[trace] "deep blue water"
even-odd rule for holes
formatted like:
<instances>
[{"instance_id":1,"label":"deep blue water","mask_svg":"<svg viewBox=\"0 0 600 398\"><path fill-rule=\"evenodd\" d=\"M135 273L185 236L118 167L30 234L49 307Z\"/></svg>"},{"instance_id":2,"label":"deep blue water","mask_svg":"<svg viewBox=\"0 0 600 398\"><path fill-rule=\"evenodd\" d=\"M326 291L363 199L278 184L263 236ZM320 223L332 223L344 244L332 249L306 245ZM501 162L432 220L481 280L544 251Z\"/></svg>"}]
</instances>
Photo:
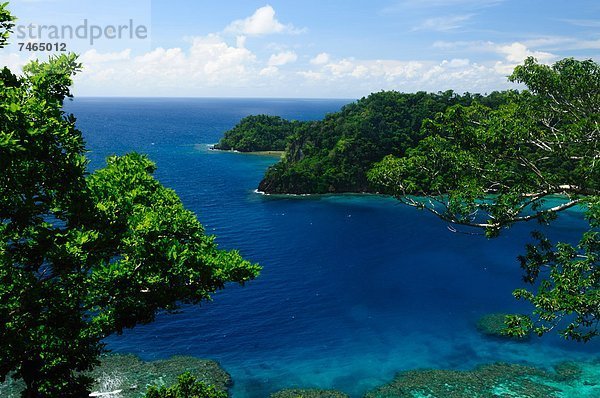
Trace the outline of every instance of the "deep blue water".
<instances>
[{"instance_id":1,"label":"deep blue water","mask_svg":"<svg viewBox=\"0 0 600 398\"><path fill-rule=\"evenodd\" d=\"M512 299L511 290L523 285L516 258L535 225L519 225L495 240L449 232L446 225L429 214L396 204L395 200L373 196L267 197L254 192L266 168L276 160L268 157L208 151L206 145L215 142L244 115L266 113L296 119L317 119L350 101L338 100L139 99L78 99L65 105L67 110L74 113L87 141L92 169L101 166L106 155L137 151L146 153L158 164L157 179L177 191L187 207L195 211L209 233L215 233L222 248L238 248L245 257L264 266L261 277L242 288L233 285L215 295L213 302L187 309L179 315L161 315L156 322L108 339L109 348L117 352L133 352L148 360L183 354L218 360L234 379L233 398L267 397L268 393L286 387L337 388L359 398L369 388L388 382L398 370L428 367L462 369L499 360L547 366L565 359L587 359L600 353L599 343L583 345L563 341L554 335L524 343L507 342L483 337L474 329L477 318L486 312L528 312L529 307ZM578 212L571 211L561 216L552 232L554 238L571 241L583 227Z\"/></svg>"}]
</instances>

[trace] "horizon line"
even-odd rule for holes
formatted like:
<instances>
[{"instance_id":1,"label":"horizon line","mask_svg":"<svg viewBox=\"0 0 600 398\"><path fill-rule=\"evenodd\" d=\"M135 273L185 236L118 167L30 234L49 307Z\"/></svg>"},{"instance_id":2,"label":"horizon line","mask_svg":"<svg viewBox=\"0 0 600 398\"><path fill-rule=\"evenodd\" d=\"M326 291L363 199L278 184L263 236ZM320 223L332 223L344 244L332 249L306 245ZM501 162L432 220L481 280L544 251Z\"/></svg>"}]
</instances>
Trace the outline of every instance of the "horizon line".
<instances>
[{"instance_id":1,"label":"horizon line","mask_svg":"<svg viewBox=\"0 0 600 398\"><path fill-rule=\"evenodd\" d=\"M238 97L232 96L130 96L108 95L74 95L71 97L65 99L71 99L71 100L79 98L82 99L237 99L260 100L349 100L354 101L363 98L324 97L246 97L242 96Z\"/></svg>"}]
</instances>

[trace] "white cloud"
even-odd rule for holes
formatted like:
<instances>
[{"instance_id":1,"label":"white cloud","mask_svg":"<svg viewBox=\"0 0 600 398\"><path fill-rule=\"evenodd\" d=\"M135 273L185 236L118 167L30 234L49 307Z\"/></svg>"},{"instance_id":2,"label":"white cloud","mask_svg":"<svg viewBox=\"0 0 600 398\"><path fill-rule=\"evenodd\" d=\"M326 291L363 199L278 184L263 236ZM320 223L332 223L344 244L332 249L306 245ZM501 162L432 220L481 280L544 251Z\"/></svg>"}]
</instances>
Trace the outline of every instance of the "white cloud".
<instances>
[{"instance_id":1,"label":"white cloud","mask_svg":"<svg viewBox=\"0 0 600 398\"><path fill-rule=\"evenodd\" d=\"M490 53L494 58L492 69L498 74L502 76L506 76L510 75L516 66L524 61L527 57L532 56L542 63L549 63L557 59L558 56L550 52L531 49L530 43L539 45L562 41L555 38L542 41L538 40L534 40L524 43L519 42L505 43L496 43L488 41L475 41L439 42L434 43L434 47L442 50L473 54L477 52ZM503 59L496 59L499 55ZM452 65L449 62L448 66Z\"/></svg>"},{"instance_id":2,"label":"white cloud","mask_svg":"<svg viewBox=\"0 0 600 398\"><path fill-rule=\"evenodd\" d=\"M379 60L365 60L343 59L336 62L330 63L323 67L323 71L329 74L331 77L344 79L349 77L373 79L374 78L380 78L386 81L391 81L397 79L415 79L424 66L421 62L417 61Z\"/></svg>"},{"instance_id":3,"label":"white cloud","mask_svg":"<svg viewBox=\"0 0 600 398\"><path fill-rule=\"evenodd\" d=\"M600 20L596 19L563 19L563 21L575 26L585 27L596 28L600 28Z\"/></svg>"},{"instance_id":4,"label":"white cloud","mask_svg":"<svg viewBox=\"0 0 600 398\"><path fill-rule=\"evenodd\" d=\"M244 48L246 44L247 38L246 36L240 35L241 36L237 36L236 41L236 46L239 48Z\"/></svg>"},{"instance_id":5,"label":"white cloud","mask_svg":"<svg viewBox=\"0 0 600 398\"><path fill-rule=\"evenodd\" d=\"M515 65L508 60L533 52L518 46L505 45L504 53L496 52L497 60L484 65L464 58L453 58L441 61L423 60L370 59L362 60L351 58L334 59L331 55L319 57L321 63L317 64L307 61L291 71L280 67L291 62L298 62L298 54L288 51L277 53L266 59L261 59L250 50L241 46L239 39L234 46L217 34L191 38L187 48L158 48L137 56L127 50L113 53L103 53L93 50L82 55L85 65L84 72L76 77L75 93L80 95L177 96L239 95L256 96L292 96L357 97L384 89L392 89L409 92L418 90L433 91L452 89L459 91L484 92L510 87L506 77ZM15 54L10 64L22 63Z\"/></svg>"},{"instance_id":6,"label":"white cloud","mask_svg":"<svg viewBox=\"0 0 600 398\"><path fill-rule=\"evenodd\" d=\"M251 51L243 47L234 47L230 46L217 35L212 34L207 36L194 39L190 52L191 61L198 66L202 66L205 72L211 74L219 74L226 75L228 71L243 71L247 65L253 63L256 57ZM238 41L237 45L243 44Z\"/></svg>"},{"instance_id":7,"label":"white cloud","mask_svg":"<svg viewBox=\"0 0 600 398\"><path fill-rule=\"evenodd\" d=\"M131 49L126 49L120 52L104 53L100 53L95 49L89 50L79 57L79 61L85 65L93 65L101 63L124 60L131 58Z\"/></svg>"},{"instance_id":8,"label":"white cloud","mask_svg":"<svg viewBox=\"0 0 600 398\"><path fill-rule=\"evenodd\" d=\"M600 39L595 39L597 40L576 40L574 41L570 44L565 45L564 49L569 50L596 49L594 50L600 49Z\"/></svg>"},{"instance_id":9,"label":"white cloud","mask_svg":"<svg viewBox=\"0 0 600 398\"><path fill-rule=\"evenodd\" d=\"M419 25L413 28L413 30L424 30L443 31L447 31L454 30L460 28L470 19L475 15L473 14L467 14L463 15L452 15L440 17L430 18L425 20Z\"/></svg>"},{"instance_id":10,"label":"white cloud","mask_svg":"<svg viewBox=\"0 0 600 398\"><path fill-rule=\"evenodd\" d=\"M286 96L338 97L354 98L385 89L413 92L418 90L433 91L452 89L458 91L483 92L514 87L506 78L517 64L522 62L527 56L533 56L546 63L555 60L554 51L547 51L547 46L586 45L590 47L600 44L591 40L586 42L558 36L503 43L482 41L435 42L434 47L453 54L445 59L432 57L417 59L372 59L338 58L328 53L315 51L312 59L285 46L269 46L267 55L261 56L246 47L246 34L241 33L234 35L211 34L187 39L186 47L158 48L137 55L131 50L104 53L94 49L85 52L80 58L84 65L84 71L76 77L75 94L80 95L174 96ZM16 68L26 62L25 55L6 53L0 56L0 62ZM475 56L477 52L486 53L485 57ZM296 62L293 68L283 67Z\"/></svg>"},{"instance_id":11,"label":"white cloud","mask_svg":"<svg viewBox=\"0 0 600 398\"><path fill-rule=\"evenodd\" d=\"M27 57L22 57L21 54L23 53L12 53L2 52L0 55L0 68L5 66L9 68L14 73L20 72L25 64L34 59L35 59L35 55L30 55Z\"/></svg>"},{"instance_id":12,"label":"white cloud","mask_svg":"<svg viewBox=\"0 0 600 398\"><path fill-rule=\"evenodd\" d=\"M594 39L588 40L570 37L554 36L548 36L535 39L531 39L521 42L528 47L537 47L552 50L560 50L564 51L579 50L600 49L600 39Z\"/></svg>"},{"instance_id":13,"label":"white cloud","mask_svg":"<svg viewBox=\"0 0 600 398\"><path fill-rule=\"evenodd\" d=\"M446 6L469 5L496 5L501 3L506 0L404 0L397 3L400 4L414 6L426 7L426 8L438 6Z\"/></svg>"},{"instance_id":14,"label":"white cloud","mask_svg":"<svg viewBox=\"0 0 600 398\"><path fill-rule=\"evenodd\" d=\"M325 66L325 70L327 70L334 76L340 76L350 74L355 69L355 64L354 60L343 59L335 63L331 63Z\"/></svg>"},{"instance_id":15,"label":"white cloud","mask_svg":"<svg viewBox=\"0 0 600 398\"><path fill-rule=\"evenodd\" d=\"M519 42L515 42L508 45L501 45L497 47L497 52L504 55L508 61L517 64L523 62L527 57L531 56L535 57L538 61L543 62L547 62L552 60L556 58L556 56L550 53L541 51L533 51L529 49L523 44Z\"/></svg>"},{"instance_id":16,"label":"white cloud","mask_svg":"<svg viewBox=\"0 0 600 398\"><path fill-rule=\"evenodd\" d=\"M327 53L324 52L319 54L310 60L310 63L314 65L321 65L326 64L328 63L330 59L330 55Z\"/></svg>"},{"instance_id":17,"label":"white cloud","mask_svg":"<svg viewBox=\"0 0 600 398\"><path fill-rule=\"evenodd\" d=\"M445 60L441 62L443 66L447 66L450 68L459 68L468 66L470 64L470 60L468 59L453 59L449 61Z\"/></svg>"},{"instance_id":18,"label":"white cloud","mask_svg":"<svg viewBox=\"0 0 600 398\"><path fill-rule=\"evenodd\" d=\"M302 71L298 72L298 75L304 78L308 81L315 81L323 79L324 77L322 73L309 70L307 71Z\"/></svg>"},{"instance_id":19,"label":"white cloud","mask_svg":"<svg viewBox=\"0 0 600 398\"><path fill-rule=\"evenodd\" d=\"M271 55L268 62L268 66L281 66L286 64L295 62L298 58L297 54L292 51L288 51L275 54Z\"/></svg>"},{"instance_id":20,"label":"white cloud","mask_svg":"<svg viewBox=\"0 0 600 398\"><path fill-rule=\"evenodd\" d=\"M320 68L298 72L307 85L312 85L324 89L328 87L335 89L351 87L353 92L358 91L358 96L384 89L391 89L410 92L419 90L432 91L451 89L458 91L488 92L513 86L506 80L506 74L499 70L494 62L487 65L474 63L467 59L452 59L439 62L410 60L406 61L394 60L359 60L347 58L328 63Z\"/></svg>"},{"instance_id":21,"label":"white cloud","mask_svg":"<svg viewBox=\"0 0 600 398\"><path fill-rule=\"evenodd\" d=\"M82 95L177 96L310 96L354 98L384 89L412 92L419 90L432 91L451 89L458 91L483 92L514 87L506 78L517 64L532 55L542 62L552 62L556 57L552 52L544 51L528 42L497 43L484 41L442 42L435 43L435 47L458 53L453 57L442 59L371 59L337 58L327 53L319 53L311 59L287 49L276 50L268 57L260 57L245 45L245 35L225 37L216 33L188 39L188 46L180 48L159 48L137 55L129 50L103 53L94 49L83 54L84 71L76 77L75 94ZM23 65L25 56L7 53L0 57L1 62L11 65ZM482 62L472 52L487 52L486 61ZM293 62L297 63L293 69L282 67ZM543 44L562 40L548 38Z\"/></svg>"},{"instance_id":22,"label":"white cloud","mask_svg":"<svg viewBox=\"0 0 600 398\"><path fill-rule=\"evenodd\" d=\"M260 76L273 76L279 73L279 68L275 66L269 66L264 68L259 72Z\"/></svg>"},{"instance_id":23,"label":"white cloud","mask_svg":"<svg viewBox=\"0 0 600 398\"><path fill-rule=\"evenodd\" d=\"M433 43L433 47L436 48L446 50L452 50L475 51L492 51L495 45L493 42L489 41L437 41Z\"/></svg>"},{"instance_id":24,"label":"white cloud","mask_svg":"<svg viewBox=\"0 0 600 398\"><path fill-rule=\"evenodd\" d=\"M544 37L539 37L531 39L523 40L521 42L528 47L540 47L544 48L561 46L572 41L573 39L567 37L559 36L542 36Z\"/></svg>"},{"instance_id":25,"label":"white cloud","mask_svg":"<svg viewBox=\"0 0 600 398\"><path fill-rule=\"evenodd\" d=\"M418 9L425 8L423 9L439 8L450 9L454 10L458 8L469 9L479 9L496 6L504 2L506 0L400 0L393 4L382 9L382 12L385 14L402 12L408 9Z\"/></svg>"},{"instance_id":26,"label":"white cloud","mask_svg":"<svg viewBox=\"0 0 600 398\"><path fill-rule=\"evenodd\" d=\"M76 87L85 91L102 90L106 81L110 81L112 90L119 92L124 91L129 95L177 95L181 93L201 95L204 88L211 87L233 87L248 84L259 72L260 67L256 55L240 45L244 43L237 40L236 46L229 45L223 38L215 34L192 38L188 48L158 48L137 56L132 56L129 50L116 53L100 53L95 50L88 51L81 58L84 63L84 72L76 78Z\"/></svg>"},{"instance_id":27,"label":"white cloud","mask_svg":"<svg viewBox=\"0 0 600 398\"><path fill-rule=\"evenodd\" d=\"M280 33L301 33L303 30L295 28L292 24L285 25L276 19L275 12L272 6L267 5L256 10L253 15L244 19L235 20L225 28L225 32L230 33L247 35L252 36L259 36Z\"/></svg>"},{"instance_id":28,"label":"white cloud","mask_svg":"<svg viewBox=\"0 0 600 398\"><path fill-rule=\"evenodd\" d=\"M494 51L499 54L505 57L505 61L497 61L494 66L496 72L505 76L510 75L516 66L524 61L528 57L532 56L542 63L549 63L557 58L557 56L547 52L530 50L527 46L519 42L514 42L514 43L503 45L498 45L494 46Z\"/></svg>"},{"instance_id":29,"label":"white cloud","mask_svg":"<svg viewBox=\"0 0 600 398\"><path fill-rule=\"evenodd\" d=\"M434 43L433 47L448 51L459 51L464 53L485 52L502 55L504 59L514 65L523 62L527 57L532 56L539 60L538 61L546 63L552 61L558 57L554 54L546 51L532 50L531 47L540 47L544 44L563 42L565 41L554 38L545 40L532 40L524 42L500 43L496 43L489 41L465 41L449 42L439 41Z\"/></svg>"}]
</instances>

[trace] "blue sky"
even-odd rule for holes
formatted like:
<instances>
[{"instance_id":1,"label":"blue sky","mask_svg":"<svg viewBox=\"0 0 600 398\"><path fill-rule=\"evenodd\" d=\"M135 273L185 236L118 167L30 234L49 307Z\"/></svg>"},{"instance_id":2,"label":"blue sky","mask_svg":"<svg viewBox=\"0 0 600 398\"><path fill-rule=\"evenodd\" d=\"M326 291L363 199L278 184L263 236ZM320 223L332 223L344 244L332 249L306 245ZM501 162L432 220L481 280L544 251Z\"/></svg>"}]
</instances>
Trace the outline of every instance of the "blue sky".
<instances>
[{"instance_id":1,"label":"blue sky","mask_svg":"<svg viewBox=\"0 0 600 398\"><path fill-rule=\"evenodd\" d=\"M439 91L449 89L460 91L483 92L512 87L505 79L511 70L527 56L534 55L540 62L551 63L563 57L600 59L600 1L584 0L565 1L513 0L374 0L370 1L310 0L299 1L183 0L78 1L72 0L16 0L10 6L22 26L63 25L80 26L84 20L103 29L133 21L135 25L148 27L148 38L97 39L93 45L87 39L13 38L11 46L3 50L0 61L15 68L35 57L45 58L48 54L19 51L19 42L65 42L69 50L79 53L86 69L76 79L74 94L84 96L286 97L357 98L382 89Z\"/></svg>"}]
</instances>

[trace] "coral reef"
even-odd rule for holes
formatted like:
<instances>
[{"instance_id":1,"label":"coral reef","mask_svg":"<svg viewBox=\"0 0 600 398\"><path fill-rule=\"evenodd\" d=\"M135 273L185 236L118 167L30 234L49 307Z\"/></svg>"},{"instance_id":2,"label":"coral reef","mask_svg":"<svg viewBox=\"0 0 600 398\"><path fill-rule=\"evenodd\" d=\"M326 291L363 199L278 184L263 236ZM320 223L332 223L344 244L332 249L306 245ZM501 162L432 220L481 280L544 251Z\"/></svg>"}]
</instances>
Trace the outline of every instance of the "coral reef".
<instances>
[{"instance_id":1,"label":"coral reef","mask_svg":"<svg viewBox=\"0 0 600 398\"><path fill-rule=\"evenodd\" d=\"M332 390L306 389L287 389L271 394L269 398L348 398L348 395L338 391Z\"/></svg>"},{"instance_id":2,"label":"coral reef","mask_svg":"<svg viewBox=\"0 0 600 398\"><path fill-rule=\"evenodd\" d=\"M21 391L25 388L25 384L20 380L15 380L8 376L7 375L5 383L0 383L0 397L5 398L21 398Z\"/></svg>"},{"instance_id":3,"label":"coral reef","mask_svg":"<svg viewBox=\"0 0 600 398\"><path fill-rule=\"evenodd\" d=\"M185 372L189 372L200 381L214 386L220 390L226 391L232 384L230 375L220 367L218 363L208 360L204 360L192 357L176 356L169 359L149 362L145 362L133 355L106 355L100 365L94 369L91 375L96 381L93 387L93 391L101 393L121 390L119 398L139 397L150 385L165 386L171 386L177 382L177 377Z\"/></svg>"},{"instance_id":4,"label":"coral reef","mask_svg":"<svg viewBox=\"0 0 600 398\"><path fill-rule=\"evenodd\" d=\"M150 385L165 386L171 386L177 382L177 377L185 372L189 372L200 381L213 386L222 391L227 391L232 384L231 376L220 367L217 362L182 356L176 356L169 359L146 362L133 355L110 354L101 358L101 363L89 374L95 381L92 390L97 397L108 398L138 398L142 396ZM19 381L14 381L7 378L7 382L0 384L0 398L20 398L24 385Z\"/></svg>"},{"instance_id":5,"label":"coral reef","mask_svg":"<svg viewBox=\"0 0 600 398\"><path fill-rule=\"evenodd\" d=\"M453 370L413 370L400 372L394 380L365 394L364 398L490 398L494 397L509 398L595 398L600 397L600 358L596 360L558 363L547 370L536 367L514 364L499 363L483 365L467 371ZM149 385L170 386L175 384L179 375L189 371L196 379L227 393L232 383L229 374L213 361L180 356L165 360L145 362L133 355L108 355L103 357L101 364L90 374L96 381L93 387L97 397L108 398L142 398ZM269 398L348 398L347 393L331 390L309 389L287 389L271 394ZM0 384L0 398L20 398L23 383L8 379L5 383Z\"/></svg>"},{"instance_id":6,"label":"coral reef","mask_svg":"<svg viewBox=\"0 0 600 398\"><path fill-rule=\"evenodd\" d=\"M582 368L577 364L573 362L562 362L554 366L555 374L554 379L559 382L571 382L581 377L583 373Z\"/></svg>"},{"instance_id":7,"label":"coral reef","mask_svg":"<svg viewBox=\"0 0 600 398\"><path fill-rule=\"evenodd\" d=\"M499 313L495 313L491 314L487 314L478 319L477 328L483 335L504 338L519 341L523 341L529 339L530 335L522 337L511 336L506 333L507 327L505 323L505 318L507 314Z\"/></svg>"},{"instance_id":8,"label":"coral reef","mask_svg":"<svg viewBox=\"0 0 600 398\"><path fill-rule=\"evenodd\" d=\"M519 365L498 363L478 367L471 371L435 370L421 370L400 372L391 383L378 388L366 394L364 398L414 398L418 397L469 398L508 397L537 398L546 398L555 397L559 389L539 381L552 378L547 372L536 368Z\"/></svg>"},{"instance_id":9,"label":"coral reef","mask_svg":"<svg viewBox=\"0 0 600 398\"><path fill-rule=\"evenodd\" d=\"M548 371L538 368L515 364L498 363L480 366L470 371L436 370L413 370L399 373L393 381L366 394L365 398L488 398L496 397L545 398L559 397L564 398L594 398L600 396L600 360L585 362L565 362L554 365L554 371Z\"/></svg>"}]
</instances>

